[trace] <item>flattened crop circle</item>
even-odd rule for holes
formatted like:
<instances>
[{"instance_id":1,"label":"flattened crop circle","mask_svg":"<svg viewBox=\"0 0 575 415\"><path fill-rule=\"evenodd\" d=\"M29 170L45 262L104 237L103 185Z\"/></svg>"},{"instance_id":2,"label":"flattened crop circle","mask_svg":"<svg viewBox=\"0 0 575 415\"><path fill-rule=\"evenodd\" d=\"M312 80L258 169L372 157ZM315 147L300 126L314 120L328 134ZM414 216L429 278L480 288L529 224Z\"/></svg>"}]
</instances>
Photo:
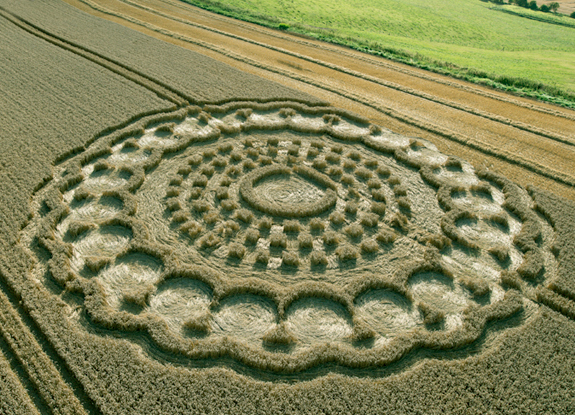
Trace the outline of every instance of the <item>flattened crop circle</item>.
<instances>
[{"instance_id":1,"label":"flattened crop circle","mask_svg":"<svg viewBox=\"0 0 575 415\"><path fill-rule=\"evenodd\" d=\"M193 360L227 356L248 367L281 375L304 371L329 361L351 369L385 367L417 348L458 349L482 337L492 320L504 319L535 307L532 285L546 282L557 268L552 248L555 231L533 211L528 193L505 178L487 171L479 172L463 160L441 154L430 143L403 137L331 108L313 108L291 103L235 103L201 109L193 107L146 118L95 141L85 152L56 167L53 180L36 193L33 203L34 215L21 237L38 260L31 277L48 285L83 293L86 323L121 332L145 331L166 357L173 353Z\"/></svg>"}]
</instances>

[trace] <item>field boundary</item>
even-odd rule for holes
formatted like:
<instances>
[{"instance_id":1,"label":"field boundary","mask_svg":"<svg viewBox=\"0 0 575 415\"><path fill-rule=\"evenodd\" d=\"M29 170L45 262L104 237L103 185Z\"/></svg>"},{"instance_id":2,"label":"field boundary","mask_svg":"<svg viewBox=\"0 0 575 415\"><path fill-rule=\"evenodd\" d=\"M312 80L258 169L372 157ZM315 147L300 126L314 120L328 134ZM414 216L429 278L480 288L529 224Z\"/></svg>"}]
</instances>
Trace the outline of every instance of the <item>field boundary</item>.
<instances>
[{"instance_id":1,"label":"field boundary","mask_svg":"<svg viewBox=\"0 0 575 415\"><path fill-rule=\"evenodd\" d=\"M458 143L488 155L497 157L503 160L519 166L560 183L575 187L575 178L569 175L547 167L506 151L499 150L494 146L452 131L425 121L420 120L415 117L408 115L389 107L385 107L352 93L344 93L335 88L325 84L280 68L273 68L246 57L206 42L181 35L121 13L115 12L97 4L90 0L78 0L93 9L105 14L115 16L163 35L199 46L260 69L279 74L315 87L322 89L372 108L392 118Z\"/></svg>"},{"instance_id":2,"label":"field boundary","mask_svg":"<svg viewBox=\"0 0 575 415\"><path fill-rule=\"evenodd\" d=\"M119 1L171 20L239 40L300 59L355 77L392 89L411 95L484 118L525 131L538 135L569 145L575 146L575 141L565 136L530 126L522 122L515 121L501 116L477 109L445 99L392 82L381 79L352 70L339 65L326 62L297 53L289 50L253 40L217 29L212 28L167 14L136 3L130 0L117 0Z\"/></svg>"},{"instance_id":3,"label":"field boundary","mask_svg":"<svg viewBox=\"0 0 575 415\"><path fill-rule=\"evenodd\" d=\"M520 107L571 120L575 120L575 116L556 109L551 109L535 104L523 102L515 99L460 83L441 78L438 76L448 76L440 74L436 77L423 73L423 69L417 71L393 63L383 62L383 57L379 60L372 58L369 54L359 51L352 52L348 51L346 46L340 45L338 49L331 47L327 41L322 45L302 39L298 39L298 34L293 32L293 37L289 37L281 34L281 32L268 28L264 29L255 23L247 24L243 21L235 19L237 25L244 28L269 36L322 50L327 50L369 63L380 67L390 69L404 74L444 85L449 86L495 100L512 104ZM193 5L182 0L158 0L164 3L186 10L187 7L193 7L194 11L206 15L210 12L210 17L216 20L225 21L232 18L214 13Z\"/></svg>"},{"instance_id":4,"label":"field boundary","mask_svg":"<svg viewBox=\"0 0 575 415\"><path fill-rule=\"evenodd\" d=\"M360 38L351 38L336 34L334 30L302 24L293 23L301 32L290 30L289 24L287 29L291 34L332 44L388 59L395 62L449 77L484 86L521 97L530 98L561 107L573 109L573 91L566 87L560 88L525 78L517 77L507 77L475 68L470 68L431 58L416 52L412 52L408 49L396 49L392 46L376 45L380 50L370 47L368 41L364 41ZM192 0L183 0L196 7L228 17L274 29L279 27L281 21L274 22L271 15L250 16L246 9L240 9L209 0L201 1L199 6ZM323 30L328 33L333 33L333 36L323 36L321 32Z\"/></svg>"}]
</instances>

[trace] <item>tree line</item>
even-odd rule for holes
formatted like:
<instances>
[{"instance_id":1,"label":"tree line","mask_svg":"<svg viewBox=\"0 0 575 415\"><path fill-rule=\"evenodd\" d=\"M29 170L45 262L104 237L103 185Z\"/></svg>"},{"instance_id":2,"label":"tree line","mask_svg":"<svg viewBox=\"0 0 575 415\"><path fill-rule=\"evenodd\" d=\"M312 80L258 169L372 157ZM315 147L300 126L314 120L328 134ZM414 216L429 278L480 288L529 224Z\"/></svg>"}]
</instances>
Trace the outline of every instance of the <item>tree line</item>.
<instances>
[{"instance_id":1,"label":"tree line","mask_svg":"<svg viewBox=\"0 0 575 415\"><path fill-rule=\"evenodd\" d=\"M508 0L508 4L514 4L518 6L536 11L557 13L557 11L560 6L559 2L552 2L548 4L544 4L539 7L537 4L536 0ZM505 0L483 0L486 1L490 1L496 4L505 4ZM571 18L575 18L575 11L570 16Z\"/></svg>"}]
</instances>

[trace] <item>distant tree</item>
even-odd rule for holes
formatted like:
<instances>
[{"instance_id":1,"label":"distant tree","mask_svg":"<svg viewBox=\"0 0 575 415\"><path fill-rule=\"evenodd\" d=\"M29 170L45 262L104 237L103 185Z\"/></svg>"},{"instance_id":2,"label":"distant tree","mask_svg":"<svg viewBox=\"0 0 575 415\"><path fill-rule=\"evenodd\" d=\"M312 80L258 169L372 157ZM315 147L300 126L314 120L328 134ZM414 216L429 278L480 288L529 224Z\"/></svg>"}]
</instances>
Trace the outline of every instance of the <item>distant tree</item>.
<instances>
[{"instance_id":1,"label":"distant tree","mask_svg":"<svg viewBox=\"0 0 575 415\"><path fill-rule=\"evenodd\" d=\"M560 6L558 2L553 2L549 4L549 8L552 12L556 13L558 9Z\"/></svg>"},{"instance_id":2,"label":"distant tree","mask_svg":"<svg viewBox=\"0 0 575 415\"><path fill-rule=\"evenodd\" d=\"M521 7L528 8L529 6L528 0L517 0L516 3L517 5Z\"/></svg>"},{"instance_id":3,"label":"distant tree","mask_svg":"<svg viewBox=\"0 0 575 415\"><path fill-rule=\"evenodd\" d=\"M539 10L539 6L538 8L536 0L533 0L529 2L529 5L528 5L531 10L537 11Z\"/></svg>"},{"instance_id":4,"label":"distant tree","mask_svg":"<svg viewBox=\"0 0 575 415\"><path fill-rule=\"evenodd\" d=\"M575 12L572 12L570 15L570 17L575 19Z\"/></svg>"},{"instance_id":5,"label":"distant tree","mask_svg":"<svg viewBox=\"0 0 575 415\"><path fill-rule=\"evenodd\" d=\"M540 11L545 12L549 12L550 10L549 6L548 6L544 4L544 6L543 4L540 8Z\"/></svg>"}]
</instances>

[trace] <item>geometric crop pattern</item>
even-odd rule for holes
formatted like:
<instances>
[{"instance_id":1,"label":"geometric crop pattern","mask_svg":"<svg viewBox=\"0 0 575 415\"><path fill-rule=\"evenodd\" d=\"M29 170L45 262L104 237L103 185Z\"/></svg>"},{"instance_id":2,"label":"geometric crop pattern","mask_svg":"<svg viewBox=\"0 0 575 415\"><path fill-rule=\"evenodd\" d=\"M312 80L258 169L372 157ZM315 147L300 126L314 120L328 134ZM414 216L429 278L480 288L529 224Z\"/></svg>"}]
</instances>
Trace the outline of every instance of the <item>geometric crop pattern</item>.
<instances>
[{"instance_id":1,"label":"geometric crop pattern","mask_svg":"<svg viewBox=\"0 0 575 415\"><path fill-rule=\"evenodd\" d=\"M430 143L392 133L351 114L331 108L281 102L262 104L238 102L220 106L195 107L148 117L102 137L55 168L54 179L37 191L32 202L34 215L20 237L37 259L30 277L62 293L82 293L82 304L67 303L70 319L79 321L79 310L86 313L91 324L119 333L144 332L164 354L193 359L231 358L246 366L281 374L296 373L328 362L351 368L379 367L395 362L416 348L458 349L475 341L489 329L488 321L505 319L521 311L527 316L536 306L534 288L553 276L557 265L552 251L553 229L533 209L533 202L526 191L505 178L443 154ZM64 294L54 300L67 302Z\"/></svg>"}]
</instances>

